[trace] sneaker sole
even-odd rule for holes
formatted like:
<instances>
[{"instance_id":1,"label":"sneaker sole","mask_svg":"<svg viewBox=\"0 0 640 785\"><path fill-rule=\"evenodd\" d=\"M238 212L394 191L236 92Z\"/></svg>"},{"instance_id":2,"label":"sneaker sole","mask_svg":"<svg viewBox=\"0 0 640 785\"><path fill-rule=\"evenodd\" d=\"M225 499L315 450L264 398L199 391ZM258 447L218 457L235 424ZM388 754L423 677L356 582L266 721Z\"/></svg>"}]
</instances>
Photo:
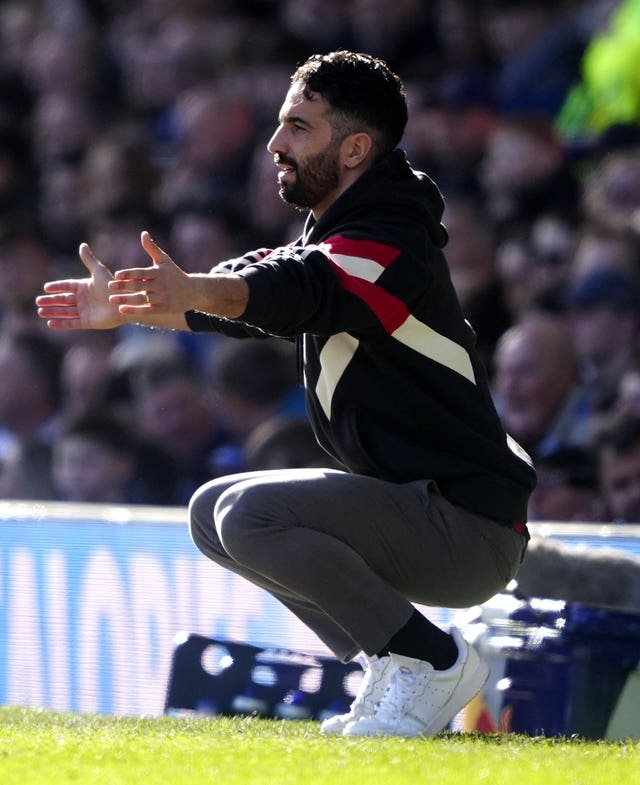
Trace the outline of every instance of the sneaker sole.
<instances>
[{"instance_id":1,"label":"sneaker sole","mask_svg":"<svg viewBox=\"0 0 640 785\"><path fill-rule=\"evenodd\" d=\"M434 736L444 730L453 719L480 691L488 679L490 672L489 666L483 660L479 660L476 668L471 678L467 680L461 689L453 694L451 699L436 716L430 724L420 735L429 736Z\"/></svg>"}]
</instances>

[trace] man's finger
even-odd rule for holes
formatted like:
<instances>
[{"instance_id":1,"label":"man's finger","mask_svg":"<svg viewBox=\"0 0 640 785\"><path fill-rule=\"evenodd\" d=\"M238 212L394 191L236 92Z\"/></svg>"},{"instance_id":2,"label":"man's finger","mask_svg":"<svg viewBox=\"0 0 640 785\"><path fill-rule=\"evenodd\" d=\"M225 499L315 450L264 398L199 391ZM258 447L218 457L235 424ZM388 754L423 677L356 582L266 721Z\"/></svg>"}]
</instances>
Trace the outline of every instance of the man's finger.
<instances>
[{"instance_id":1,"label":"man's finger","mask_svg":"<svg viewBox=\"0 0 640 785\"><path fill-rule=\"evenodd\" d=\"M75 292L72 292L67 289L57 293L42 295L37 296L35 300L37 306L41 307L52 306L56 307L63 306L75 306L77 303L77 297ZM56 290L49 290L54 292Z\"/></svg>"},{"instance_id":2,"label":"man's finger","mask_svg":"<svg viewBox=\"0 0 640 785\"><path fill-rule=\"evenodd\" d=\"M58 306L39 306L38 311L38 315L40 318L53 319L57 320L60 319L79 319L79 313L77 307L71 305L66 307Z\"/></svg>"},{"instance_id":3,"label":"man's finger","mask_svg":"<svg viewBox=\"0 0 640 785\"><path fill-rule=\"evenodd\" d=\"M81 260L89 272L93 273L95 267L100 264L99 260L95 256L87 243L81 243L79 250L79 255Z\"/></svg>"},{"instance_id":4,"label":"man's finger","mask_svg":"<svg viewBox=\"0 0 640 785\"><path fill-rule=\"evenodd\" d=\"M49 328L56 330L75 330L84 328L79 318L74 318L64 319L56 318L54 319L48 319L46 323Z\"/></svg>"},{"instance_id":5,"label":"man's finger","mask_svg":"<svg viewBox=\"0 0 640 785\"><path fill-rule=\"evenodd\" d=\"M59 280L45 283L43 287L44 291L50 294L60 293L65 294L76 294L78 287L78 279L67 279L65 280ZM44 298L44 295L40 296Z\"/></svg>"},{"instance_id":6,"label":"man's finger","mask_svg":"<svg viewBox=\"0 0 640 785\"><path fill-rule=\"evenodd\" d=\"M170 257L157 245L151 237L148 231L144 230L141 234L141 243L145 251L151 258L156 265L159 265L164 262L171 261Z\"/></svg>"}]
</instances>

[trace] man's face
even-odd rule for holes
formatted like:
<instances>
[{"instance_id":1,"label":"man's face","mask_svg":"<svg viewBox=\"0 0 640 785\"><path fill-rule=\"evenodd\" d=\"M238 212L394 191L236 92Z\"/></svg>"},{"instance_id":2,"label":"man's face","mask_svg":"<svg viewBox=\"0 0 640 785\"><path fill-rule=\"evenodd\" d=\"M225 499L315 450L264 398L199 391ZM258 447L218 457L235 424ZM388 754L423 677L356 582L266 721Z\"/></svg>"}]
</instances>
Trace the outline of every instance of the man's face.
<instances>
[{"instance_id":1,"label":"man's face","mask_svg":"<svg viewBox=\"0 0 640 785\"><path fill-rule=\"evenodd\" d=\"M599 462L600 483L602 493L610 513L614 519L619 519L629 523L640 523L640 441L630 450L620 454L608 447L603 448Z\"/></svg>"},{"instance_id":2,"label":"man's face","mask_svg":"<svg viewBox=\"0 0 640 785\"><path fill-rule=\"evenodd\" d=\"M287 202L304 209L312 209L317 218L336 197L340 183L340 171L339 162L341 142L332 139L332 127L328 118L330 107L320 95L313 93L310 100L304 96L301 85L293 84L289 91L279 114L279 125L268 144L268 148L280 170L278 177L281 197Z\"/></svg>"},{"instance_id":3,"label":"man's face","mask_svg":"<svg viewBox=\"0 0 640 785\"><path fill-rule=\"evenodd\" d=\"M500 345L496 353L495 362L496 368L495 389L500 402L501 417L507 431L524 446L530 448L543 436L557 414L571 387L571 379L565 368L557 368L557 356L535 331L524 332L511 336Z\"/></svg>"}]
</instances>

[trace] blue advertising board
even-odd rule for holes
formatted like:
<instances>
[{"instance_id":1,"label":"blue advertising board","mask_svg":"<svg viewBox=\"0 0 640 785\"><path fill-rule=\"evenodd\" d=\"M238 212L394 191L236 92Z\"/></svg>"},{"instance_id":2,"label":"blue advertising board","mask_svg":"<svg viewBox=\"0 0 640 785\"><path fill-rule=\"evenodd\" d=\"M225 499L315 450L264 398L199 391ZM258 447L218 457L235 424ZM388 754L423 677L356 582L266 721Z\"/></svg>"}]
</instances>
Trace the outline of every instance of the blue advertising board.
<instances>
[{"instance_id":1,"label":"blue advertising board","mask_svg":"<svg viewBox=\"0 0 640 785\"><path fill-rule=\"evenodd\" d=\"M284 607L265 592L210 562L196 549L188 534L185 508L173 508L0 502L0 704L122 715L153 715L162 714L173 652L179 637L189 633L267 647L278 647L318 655L330 654L320 641ZM606 545L640 554L640 527L602 527L592 524L587 527L571 525L537 527L540 533L591 546ZM435 623L447 623L454 613L445 609L425 609Z\"/></svg>"}]
</instances>

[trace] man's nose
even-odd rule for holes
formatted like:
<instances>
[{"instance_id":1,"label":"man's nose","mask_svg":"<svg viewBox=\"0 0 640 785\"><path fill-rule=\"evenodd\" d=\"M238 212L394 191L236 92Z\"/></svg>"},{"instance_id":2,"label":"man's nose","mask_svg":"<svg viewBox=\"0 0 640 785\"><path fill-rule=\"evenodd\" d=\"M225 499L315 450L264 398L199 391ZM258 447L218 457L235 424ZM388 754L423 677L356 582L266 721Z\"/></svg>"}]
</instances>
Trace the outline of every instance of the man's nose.
<instances>
[{"instance_id":1,"label":"man's nose","mask_svg":"<svg viewBox=\"0 0 640 785\"><path fill-rule=\"evenodd\" d=\"M267 145L267 150L272 154L280 153L284 152L285 143L284 142L284 131L283 126L278 126L274 132Z\"/></svg>"}]
</instances>

